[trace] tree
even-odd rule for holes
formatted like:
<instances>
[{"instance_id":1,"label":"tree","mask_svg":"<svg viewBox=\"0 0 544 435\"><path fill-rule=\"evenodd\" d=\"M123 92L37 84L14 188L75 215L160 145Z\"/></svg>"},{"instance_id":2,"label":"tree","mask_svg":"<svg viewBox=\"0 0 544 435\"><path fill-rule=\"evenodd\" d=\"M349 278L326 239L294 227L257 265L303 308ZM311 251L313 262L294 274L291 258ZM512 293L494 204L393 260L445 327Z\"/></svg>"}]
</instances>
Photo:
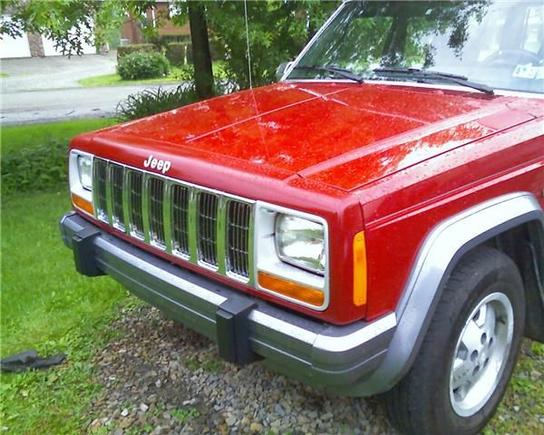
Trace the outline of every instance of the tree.
<instances>
[{"instance_id":1,"label":"tree","mask_svg":"<svg viewBox=\"0 0 544 435\"><path fill-rule=\"evenodd\" d=\"M20 36L24 32L33 32L42 34L52 40L56 48L64 55L82 55L84 44L100 46L106 42L105 36L109 30L120 27L127 14L140 14L155 2L144 1L106 0L99 2L91 0L54 0L50 1L32 0L1 0L0 5L0 11L2 15L0 19L0 36L7 35L14 37Z\"/></svg>"},{"instance_id":2,"label":"tree","mask_svg":"<svg viewBox=\"0 0 544 435\"><path fill-rule=\"evenodd\" d=\"M120 27L128 15L140 18L144 26L149 27L152 23L146 23L145 12L155 5L155 1L124 0L0 0L0 11L3 15L7 10L12 15L10 20L0 18L0 35L5 34L16 36L25 31L40 33L53 40L57 49L69 56L82 53L84 43L101 47L106 41L107 34ZM200 98L206 98L213 95L214 84L210 51L210 39L225 48L222 58L226 63L226 70L231 79L241 88L249 87L246 34L244 14L244 2L229 0L200 1L176 0L174 4L172 21L180 26L189 20L192 42L195 87ZM247 2L249 25L249 35L252 58L251 71L254 83L259 85L271 82L278 64L293 58L337 5L339 1L312 1L263 0ZM153 35L153 29L148 29L147 35Z\"/></svg>"},{"instance_id":3,"label":"tree","mask_svg":"<svg viewBox=\"0 0 544 435\"><path fill-rule=\"evenodd\" d=\"M54 41L55 46L64 56L82 55L84 44L99 46L105 44L107 34L113 29L119 29L127 16L144 17L147 10L155 5L155 1L121 0L56 0L52 1L34 0L1 0L0 5L2 16L0 23L0 35L19 36L24 32L33 32L42 34ZM213 95L213 79L208 40L206 18L203 2L187 2L191 30L195 71L195 87L200 98L206 98ZM10 12L10 19L5 18L5 12ZM150 25L142 19L144 26Z\"/></svg>"},{"instance_id":4,"label":"tree","mask_svg":"<svg viewBox=\"0 0 544 435\"><path fill-rule=\"evenodd\" d=\"M244 9L247 5L249 28L249 42L251 53L251 71L254 85L261 85L275 81L275 70L280 63L294 58L314 33L340 2L332 1L321 2L308 0L302 1L269 0L263 1L248 1L246 5L241 1L217 0L213 2L207 2L208 22L212 37L225 47L225 60L228 75L242 88L249 87L249 75L247 57L247 47Z\"/></svg>"},{"instance_id":5,"label":"tree","mask_svg":"<svg viewBox=\"0 0 544 435\"><path fill-rule=\"evenodd\" d=\"M195 72L194 76L195 86L197 93L200 98L206 98L212 96L214 92L214 83L207 25L206 20L205 8L203 2L198 2L192 1L188 3L188 11L191 34L194 70Z\"/></svg>"},{"instance_id":6,"label":"tree","mask_svg":"<svg viewBox=\"0 0 544 435\"><path fill-rule=\"evenodd\" d=\"M207 14L206 1L184 0L179 0L174 3L175 7L172 11L171 20L178 25L183 25L188 20L190 25L191 37L192 54L194 69L194 77L195 87L198 97L204 99L214 95L214 81L208 31Z\"/></svg>"}]
</instances>

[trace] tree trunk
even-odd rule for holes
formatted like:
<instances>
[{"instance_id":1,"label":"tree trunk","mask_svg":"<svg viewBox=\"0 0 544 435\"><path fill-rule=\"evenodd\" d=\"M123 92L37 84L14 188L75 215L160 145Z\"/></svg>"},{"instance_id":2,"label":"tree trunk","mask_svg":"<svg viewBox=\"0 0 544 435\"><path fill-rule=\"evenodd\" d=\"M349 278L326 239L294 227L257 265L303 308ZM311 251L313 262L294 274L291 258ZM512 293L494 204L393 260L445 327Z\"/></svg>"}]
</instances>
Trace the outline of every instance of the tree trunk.
<instances>
[{"instance_id":1,"label":"tree trunk","mask_svg":"<svg viewBox=\"0 0 544 435\"><path fill-rule=\"evenodd\" d=\"M410 15L403 4L399 3L396 8L394 14L394 19L388 32L384 46L381 65L394 67L398 66L400 61L404 58L408 27L409 22L408 18ZM405 4L409 7L411 5Z\"/></svg>"},{"instance_id":2,"label":"tree trunk","mask_svg":"<svg viewBox=\"0 0 544 435\"><path fill-rule=\"evenodd\" d=\"M191 35L194 70L194 76L196 91L198 95L201 99L209 98L214 95L214 83L212 67L212 63L209 45L208 31L205 10L203 1L188 1L188 11Z\"/></svg>"}]
</instances>

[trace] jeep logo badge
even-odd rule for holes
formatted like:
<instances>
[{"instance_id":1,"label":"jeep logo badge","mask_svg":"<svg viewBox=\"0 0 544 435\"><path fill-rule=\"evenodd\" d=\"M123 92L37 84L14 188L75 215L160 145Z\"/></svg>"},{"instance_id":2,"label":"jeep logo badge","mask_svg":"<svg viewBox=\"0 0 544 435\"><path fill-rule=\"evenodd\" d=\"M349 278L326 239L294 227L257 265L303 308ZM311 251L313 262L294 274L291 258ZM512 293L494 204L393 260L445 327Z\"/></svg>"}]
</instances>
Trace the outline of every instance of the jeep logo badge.
<instances>
[{"instance_id":1,"label":"jeep logo badge","mask_svg":"<svg viewBox=\"0 0 544 435\"><path fill-rule=\"evenodd\" d=\"M167 160L163 160L155 158L153 155L149 155L149 156L143 163L144 167L147 168L155 169L162 172L164 175L171 167L171 162Z\"/></svg>"}]
</instances>

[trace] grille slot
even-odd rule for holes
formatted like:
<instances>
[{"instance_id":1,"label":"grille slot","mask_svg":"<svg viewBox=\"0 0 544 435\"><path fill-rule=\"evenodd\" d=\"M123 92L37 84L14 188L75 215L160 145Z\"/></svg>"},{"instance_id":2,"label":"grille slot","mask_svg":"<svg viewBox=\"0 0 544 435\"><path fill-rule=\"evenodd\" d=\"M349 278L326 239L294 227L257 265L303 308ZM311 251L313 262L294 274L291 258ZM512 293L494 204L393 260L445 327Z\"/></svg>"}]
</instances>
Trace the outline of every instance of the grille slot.
<instances>
[{"instance_id":1,"label":"grille slot","mask_svg":"<svg viewBox=\"0 0 544 435\"><path fill-rule=\"evenodd\" d=\"M130 230L130 234L140 239L144 239L144 232L142 208L143 203L142 198L142 188L143 178L142 173L132 170L130 170L128 175L129 193L129 208Z\"/></svg>"},{"instance_id":2,"label":"grille slot","mask_svg":"<svg viewBox=\"0 0 544 435\"><path fill-rule=\"evenodd\" d=\"M112 216L113 226L123 231L125 230L123 202L124 167L112 163L110 166L111 187L112 205Z\"/></svg>"},{"instance_id":3,"label":"grille slot","mask_svg":"<svg viewBox=\"0 0 544 435\"><path fill-rule=\"evenodd\" d=\"M236 201L229 201L227 208L227 271L244 278L249 278L249 254L250 232L251 208L249 204Z\"/></svg>"},{"instance_id":4,"label":"grille slot","mask_svg":"<svg viewBox=\"0 0 544 435\"><path fill-rule=\"evenodd\" d=\"M200 261L212 266L217 266L217 219L218 199L216 195L210 193L202 192L198 195L198 219L197 223L198 227L198 252Z\"/></svg>"},{"instance_id":5,"label":"grille slot","mask_svg":"<svg viewBox=\"0 0 544 435\"><path fill-rule=\"evenodd\" d=\"M189 243L188 220L189 198L189 191L187 187L176 185L174 185L172 189L172 227L173 249L174 253L185 256L189 256Z\"/></svg>"},{"instance_id":6,"label":"grille slot","mask_svg":"<svg viewBox=\"0 0 544 435\"><path fill-rule=\"evenodd\" d=\"M93 190L95 206L95 210L97 211L97 218L103 221L108 222L107 189L107 162L101 159L93 158Z\"/></svg>"},{"instance_id":7,"label":"grille slot","mask_svg":"<svg viewBox=\"0 0 544 435\"><path fill-rule=\"evenodd\" d=\"M145 243L182 258L187 261L212 269L217 273L242 282L253 283L252 257L253 223L254 203L250 201L213 190L128 167L122 164L95 157L93 161L93 202L96 218L125 233Z\"/></svg>"},{"instance_id":8,"label":"grille slot","mask_svg":"<svg viewBox=\"0 0 544 435\"><path fill-rule=\"evenodd\" d=\"M165 237L163 213L164 184L163 180L154 177L149 179L149 215L150 237L151 242L163 248L165 247Z\"/></svg>"}]
</instances>

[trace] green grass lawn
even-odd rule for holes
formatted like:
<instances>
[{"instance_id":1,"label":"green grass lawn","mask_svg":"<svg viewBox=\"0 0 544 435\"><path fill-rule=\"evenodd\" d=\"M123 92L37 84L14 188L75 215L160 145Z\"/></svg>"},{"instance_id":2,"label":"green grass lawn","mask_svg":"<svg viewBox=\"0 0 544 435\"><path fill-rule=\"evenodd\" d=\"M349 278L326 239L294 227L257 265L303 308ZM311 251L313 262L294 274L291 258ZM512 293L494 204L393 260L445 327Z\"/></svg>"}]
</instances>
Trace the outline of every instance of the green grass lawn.
<instances>
[{"instance_id":1,"label":"green grass lawn","mask_svg":"<svg viewBox=\"0 0 544 435\"><path fill-rule=\"evenodd\" d=\"M117 311L116 306L127 300L127 293L109 277L85 278L75 271L71 251L64 246L59 235L58 220L70 207L66 186L60 186L57 190L24 195L13 195L3 198L2 233L1 249L2 255L2 272L0 354L4 357L33 347L45 355L60 352L67 353L67 361L61 366L45 371L38 371L20 374L3 374L0 383L1 392L0 419L10 433L72 433L81 430L86 420L86 408L100 387L93 382L91 361L94 353L112 335L107 326Z\"/></svg>"},{"instance_id":2,"label":"green grass lawn","mask_svg":"<svg viewBox=\"0 0 544 435\"><path fill-rule=\"evenodd\" d=\"M156 84L180 82L188 80L190 78L191 74L186 67L175 67L175 66L170 69L168 76L159 78L142 79L134 80L124 80L116 73L90 77L79 80L78 83L84 87L111 86L133 85L148 84Z\"/></svg>"},{"instance_id":3,"label":"green grass lawn","mask_svg":"<svg viewBox=\"0 0 544 435\"><path fill-rule=\"evenodd\" d=\"M62 244L57 223L63 214L71 208L66 184L62 183L55 189L46 192L26 193L16 192L2 197L1 244L0 353L2 357L35 347L43 356L62 351L68 355L66 363L53 369L19 374L2 374L0 381L0 419L3 431L11 433L74 433L84 428L88 405L100 388L92 380L92 355L114 333L107 327L118 311L116 307L127 300L127 293L109 277L89 279L78 274L74 269L72 252ZM51 140L67 142L76 134L114 124L112 119L87 119L82 120L7 127L1 128L2 158L10 156L22 149L48 144Z\"/></svg>"},{"instance_id":4,"label":"green grass lawn","mask_svg":"<svg viewBox=\"0 0 544 435\"><path fill-rule=\"evenodd\" d=\"M78 83L84 87L114 86L149 84L157 84L179 82L180 80L174 76L170 75L166 77L153 79L131 80L124 80L116 73L112 74L108 74L90 77L79 80Z\"/></svg>"},{"instance_id":5,"label":"green grass lawn","mask_svg":"<svg viewBox=\"0 0 544 435\"><path fill-rule=\"evenodd\" d=\"M522 347L522 352L506 394L501 403L495 416L484 430L484 435L521 434L544 434L544 344L526 340Z\"/></svg>"},{"instance_id":6,"label":"green grass lawn","mask_svg":"<svg viewBox=\"0 0 544 435\"><path fill-rule=\"evenodd\" d=\"M26 124L24 125L1 127L0 132L2 155L6 155L17 149L31 147L35 145L44 145L54 140L68 143L71 138L80 133L106 127L115 124L115 120L108 118L100 119L86 119L65 121L37 124Z\"/></svg>"},{"instance_id":7,"label":"green grass lawn","mask_svg":"<svg viewBox=\"0 0 544 435\"><path fill-rule=\"evenodd\" d=\"M173 66L167 77L158 78L135 80L124 80L116 73L90 77L79 80L78 83L84 87L115 86L131 85L150 84L175 83L179 83L191 80L192 74L193 76L192 68L187 66ZM223 61L217 61L212 64L214 77L217 79L222 80L227 78Z\"/></svg>"}]
</instances>

